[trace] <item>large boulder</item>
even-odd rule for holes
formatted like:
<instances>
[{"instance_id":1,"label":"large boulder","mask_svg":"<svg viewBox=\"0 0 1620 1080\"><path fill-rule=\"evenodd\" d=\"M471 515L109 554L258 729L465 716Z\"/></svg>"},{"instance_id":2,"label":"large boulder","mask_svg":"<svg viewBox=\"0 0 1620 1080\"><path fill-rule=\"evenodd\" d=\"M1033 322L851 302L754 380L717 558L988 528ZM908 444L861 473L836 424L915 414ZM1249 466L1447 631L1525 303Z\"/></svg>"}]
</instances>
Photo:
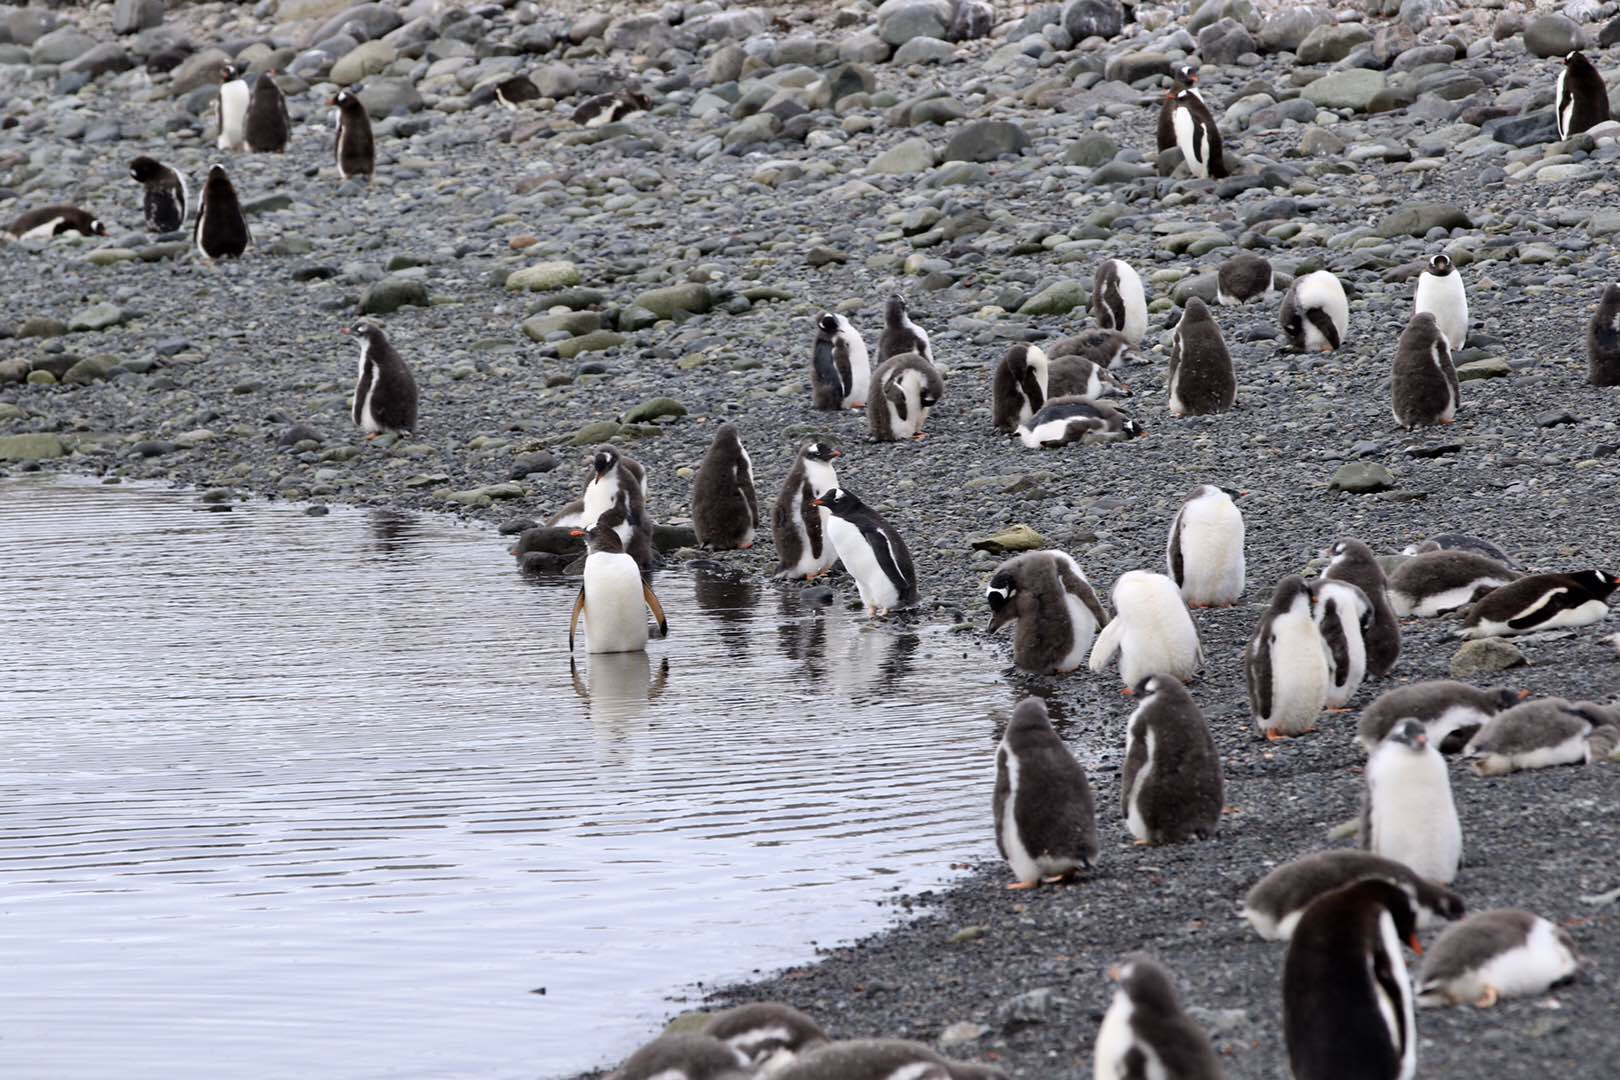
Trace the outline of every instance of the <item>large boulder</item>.
<instances>
[{"instance_id":1,"label":"large boulder","mask_svg":"<svg viewBox=\"0 0 1620 1080\"><path fill-rule=\"evenodd\" d=\"M105 42L98 45L62 66L65 72L83 72L93 79L105 73L128 71L135 63L123 47L113 42Z\"/></svg>"},{"instance_id":2,"label":"large boulder","mask_svg":"<svg viewBox=\"0 0 1620 1080\"><path fill-rule=\"evenodd\" d=\"M1412 204L1394 211L1381 220L1375 228L1376 234L1387 239L1406 236L1423 237L1432 229L1472 228L1473 224L1467 213L1453 204L1433 202Z\"/></svg>"},{"instance_id":3,"label":"large boulder","mask_svg":"<svg viewBox=\"0 0 1620 1080\"><path fill-rule=\"evenodd\" d=\"M1070 0L1063 10L1063 26L1076 43L1092 36L1111 38L1116 37L1122 32L1124 23L1123 7L1119 0Z\"/></svg>"},{"instance_id":4,"label":"large boulder","mask_svg":"<svg viewBox=\"0 0 1620 1080\"><path fill-rule=\"evenodd\" d=\"M660 54L674 44L674 38L670 26L662 16L656 13L640 13L617 19L605 30L604 41L612 48L653 56Z\"/></svg>"},{"instance_id":5,"label":"large boulder","mask_svg":"<svg viewBox=\"0 0 1620 1080\"><path fill-rule=\"evenodd\" d=\"M1383 72L1360 69L1350 69L1329 74L1306 85L1301 92L1303 97L1319 107L1347 109L1360 112L1366 111L1373 99L1386 88L1387 80Z\"/></svg>"},{"instance_id":6,"label":"large boulder","mask_svg":"<svg viewBox=\"0 0 1620 1080\"><path fill-rule=\"evenodd\" d=\"M927 140L920 137L906 140L877 155L867 166L867 171L871 173L894 175L909 175L927 171L935 165L935 153Z\"/></svg>"},{"instance_id":7,"label":"large boulder","mask_svg":"<svg viewBox=\"0 0 1620 1080\"><path fill-rule=\"evenodd\" d=\"M61 27L46 34L35 42L31 55L31 62L36 65L49 64L64 64L88 52L96 46L96 40L72 25Z\"/></svg>"},{"instance_id":8,"label":"large boulder","mask_svg":"<svg viewBox=\"0 0 1620 1080\"><path fill-rule=\"evenodd\" d=\"M413 84L406 78L376 78L368 81L359 93L360 100L366 107L370 116L378 119L386 117L400 110L415 112L423 108L424 102Z\"/></svg>"},{"instance_id":9,"label":"large boulder","mask_svg":"<svg viewBox=\"0 0 1620 1080\"><path fill-rule=\"evenodd\" d=\"M1199 55L1204 62L1220 65L1233 65L1241 55L1257 51L1256 43L1245 27L1233 19L1223 19L1199 31L1197 39Z\"/></svg>"},{"instance_id":10,"label":"large boulder","mask_svg":"<svg viewBox=\"0 0 1620 1080\"><path fill-rule=\"evenodd\" d=\"M112 24L113 31L120 35L129 35L157 27L162 23L165 11L164 0L117 0L114 9Z\"/></svg>"},{"instance_id":11,"label":"large boulder","mask_svg":"<svg viewBox=\"0 0 1620 1080\"><path fill-rule=\"evenodd\" d=\"M365 29L367 38L373 40L381 38L403 25L404 20L395 8L379 3L364 3L349 7L332 16L308 34L304 40L304 46L308 47L339 34L352 21Z\"/></svg>"},{"instance_id":12,"label":"large boulder","mask_svg":"<svg viewBox=\"0 0 1620 1080\"><path fill-rule=\"evenodd\" d=\"M340 86L348 86L382 72L399 57L396 50L382 41L367 41L352 49L332 64L329 75L330 80Z\"/></svg>"},{"instance_id":13,"label":"large boulder","mask_svg":"<svg viewBox=\"0 0 1620 1080\"><path fill-rule=\"evenodd\" d=\"M1334 21L1332 13L1325 8L1300 5L1280 10L1267 16L1258 34L1258 43L1267 51L1297 51L1308 35L1319 26L1331 25Z\"/></svg>"},{"instance_id":14,"label":"large boulder","mask_svg":"<svg viewBox=\"0 0 1620 1080\"><path fill-rule=\"evenodd\" d=\"M941 161L989 162L1007 154L1021 154L1030 144L1029 138L1020 126L1010 121L980 120L968 123L958 128L949 141L942 155Z\"/></svg>"},{"instance_id":15,"label":"large boulder","mask_svg":"<svg viewBox=\"0 0 1620 1080\"><path fill-rule=\"evenodd\" d=\"M738 8L688 20L683 27L701 42L710 42L734 39L744 39L763 32L771 25L767 12L757 8Z\"/></svg>"},{"instance_id":16,"label":"large boulder","mask_svg":"<svg viewBox=\"0 0 1620 1080\"><path fill-rule=\"evenodd\" d=\"M1530 21L1524 31L1523 37L1526 49L1534 56L1544 58L1562 56L1572 51L1588 48L1584 33L1579 25L1565 15L1549 13L1540 15Z\"/></svg>"},{"instance_id":17,"label":"large boulder","mask_svg":"<svg viewBox=\"0 0 1620 1080\"><path fill-rule=\"evenodd\" d=\"M52 12L36 7L14 7L9 10L4 23L4 39L21 46L31 46L59 25L60 19Z\"/></svg>"},{"instance_id":18,"label":"large boulder","mask_svg":"<svg viewBox=\"0 0 1620 1080\"><path fill-rule=\"evenodd\" d=\"M207 48L189 56L176 67L171 74L170 93L176 97L183 97L202 87L217 85L224 66L230 62L230 56L218 48Z\"/></svg>"},{"instance_id":19,"label":"large boulder","mask_svg":"<svg viewBox=\"0 0 1620 1080\"><path fill-rule=\"evenodd\" d=\"M872 93L877 87L876 77L870 69L861 64L847 63L831 69L809 88L812 108L826 109L848 95L858 93Z\"/></svg>"},{"instance_id":20,"label":"large boulder","mask_svg":"<svg viewBox=\"0 0 1620 1080\"><path fill-rule=\"evenodd\" d=\"M1322 25L1311 31L1301 43L1297 51L1297 59L1300 64L1311 65L1336 62L1348 56L1355 48L1372 40L1372 32L1359 22L1334 25Z\"/></svg>"},{"instance_id":21,"label":"large boulder","mask_svg":"<svg viewBox=\"0 0 1620 1080\"><path fill-rule=\"evenodd\" d=\"M532 72L530 77L544 97L560 99L572 96L578 91L580 82L578 73L568 64L560 62L551 62Z\"/></svg>"},{"instance_id":22,"label":"large boulder","mask_svg":"<svg viewBox=\"0 0 1620 1080\"><path fill-rule=\"evenodd\" d=\"M945 39L954 18L954 4L949 0L886 0L878 10L877 33L883 41L893 46L898 46L918 37Z\"/></svg>"}]
</instances>

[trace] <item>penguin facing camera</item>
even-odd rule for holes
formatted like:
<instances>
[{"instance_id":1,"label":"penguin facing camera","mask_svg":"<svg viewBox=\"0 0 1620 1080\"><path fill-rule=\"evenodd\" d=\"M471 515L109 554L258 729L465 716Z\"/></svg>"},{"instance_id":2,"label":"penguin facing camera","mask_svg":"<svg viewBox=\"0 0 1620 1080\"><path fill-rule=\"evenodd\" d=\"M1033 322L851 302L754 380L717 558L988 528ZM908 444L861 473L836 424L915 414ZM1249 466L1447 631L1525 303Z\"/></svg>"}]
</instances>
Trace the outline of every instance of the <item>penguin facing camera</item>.
<instances>
[{"instance_id":1,"label":"penguin facing camera","mask_svg":"<svg viewBox=\"0 0 1620 1080\"><path fill-rule=\"evenodd\" d=\"M1423 725L1413 718L1399 721L1368 759L1361 819L1362 848L1402 863L1420 875L1446 886L1455 879L1460 862L1463 842L1445 761L1429 740Z\"/></svg>"},{"instance_id":2,"label":"penguin facing camera","mask_svg":"<svg viewBox=\"0 0 1620 1080\"><path fill-rule=\"evenodd\" d=\"M1429 259L1426 270L1420 274L1416 288L1414 314L1428 313L1434 317L1437 326L1453 354L1464 346L1469 322L1469 311L1465 288L1460 276L1448 255L1438 253Z\"/></svg>"},{"instance_id":3,"label":"penguin facing camera","mask_svg":"<svg viewBox=\"0 0 1620 1080\"><path fill-rule=\"evenodd\" d=\"M1189 88L1175 93L1171 120L1176 137L1176 143L1193 177L1199 179L1225 179L1229 174L1225 160L1221 136L1214 116L1202 98L1193 89Z\"/></svg>"},{"instance_id":4,"label":"penguin facing camera","mask_svg":"<svg viewBox=\"0 0 1620 1080\"><path fill-rule=\"evenodd\" d=\"M220 73L220 85L215 104L217 133L216 146L221 151L242 151L246 145L246 125L250 99L249 89L243 77L243 69L238 65L224 63Z\"/></svg>"}]
</instances>

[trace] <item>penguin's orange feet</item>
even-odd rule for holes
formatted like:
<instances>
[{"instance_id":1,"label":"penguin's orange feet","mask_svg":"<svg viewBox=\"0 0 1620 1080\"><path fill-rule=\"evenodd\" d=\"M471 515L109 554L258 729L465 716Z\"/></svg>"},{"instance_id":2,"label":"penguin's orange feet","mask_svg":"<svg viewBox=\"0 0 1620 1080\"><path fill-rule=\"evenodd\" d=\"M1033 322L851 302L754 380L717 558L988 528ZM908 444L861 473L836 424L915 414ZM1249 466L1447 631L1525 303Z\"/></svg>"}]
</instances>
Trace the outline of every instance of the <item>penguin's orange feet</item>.
<instances>
[{"instance_id":1,"label":"penguin's orange feet","mask_svg":"<svg viewBox=\"0 0 1620 1080\"><path fill-rule=\"evenodd\" d=\"M1352 712L1353 710L1348 707L1330 707L1323 710L1328 713L1333 714L1339 714Z\"/></svg>"},{"instance_id":2,"label":"penguin's orange feet","mask_svg":"<svg viewBox=\"0 0 1620 1080\"><path fill-rule=\"evenodd\" d=\"M1287 739L1290 737L1282 733L1276 727L1269 727L1265 733L1265 737L1268 741L1275 742Z\"/></svg>"},{"instance_id":3,"label":"penguin's orange feet","mask_svg":"<svg viewBox=\"0 0 1620 1080\"><path fill-rule=\"evenodd\" d=\"M866 408L865 403L855 403L850 406L850 409L853 411L862 410Z\"/></svg>"},{"instance_id":4,"label":"penguin's orange feet","mask_svg":"<svg viewBox=\"0 0 1620 1080\"><path fill-rule=\"evenodd\" d=\"M1144 847L1152 846L1151 841L1144 839L1133 839L1133 846Z\"/></svg>"},{"instance_id":5,"label":"penguin's orange feet","mask_svg":"<svg viewBox=\"0 0 1620 1080\"><path fill-rule=\"evenodd\" d=\"M1040 882L1036 880L1025 882L1024 881L1009 883L1006 887L1007 890L1015 891L1028 890L1038 888Z\"/></svg>"},{"instance_id":6,"label":"penguin's orange feet","mask_svg":"<svg viewBox=\"0 0 1620 1080\"><path fill-rule=\"evenodd\" d=\"M1487 985L1479 998L1473 1003L1477 1009L1492 1008L1499 1001L1499 991L1495 986Z\"/></svg>"},{"instance_id":7,"label":"penguin's orange feet","mask_svg":"<svg viewBox=\"0 0 1620 1080\"><path fill-rule=\"evenodd\" d=\"M744 543L739 546L739 550L749 550L755 545L751 542Z\"/></svg>"},{"instance_id":8,"label":"penguin's orange feet","mask_svg":"<svg viewBox=\"0 0 1620 1080\"><path fill-rule=\"evenodd\" d=\"M1049 876L1041 878L1041 882L1045 884L1065 884L1073 880L1076 875L1076 871L1070 871L1063 874Z\"/></svg>"},{"instance_id":9,"label":"penguin's orange feet","mask_svg":"<svg viewBox=\"0 0 1620 1080\"><path fill-rule=\"evenodd\" d=\"M1443 419L1439 420L1439 424L1444 425L1450 425L1455 423L1454 417L1453 419Z\"/></svg>"},{"instance_id":10,"label":"penguin's orange feet","mask_svg":"<svg viewBox=\"0 0 1620 1080\"><path fill-rule=\"evenodd\" d=\"M912 437L912 441L921 441L926 439L927 437L926 433L922 432L917 432Z\"/></svg>"}]
</instances>

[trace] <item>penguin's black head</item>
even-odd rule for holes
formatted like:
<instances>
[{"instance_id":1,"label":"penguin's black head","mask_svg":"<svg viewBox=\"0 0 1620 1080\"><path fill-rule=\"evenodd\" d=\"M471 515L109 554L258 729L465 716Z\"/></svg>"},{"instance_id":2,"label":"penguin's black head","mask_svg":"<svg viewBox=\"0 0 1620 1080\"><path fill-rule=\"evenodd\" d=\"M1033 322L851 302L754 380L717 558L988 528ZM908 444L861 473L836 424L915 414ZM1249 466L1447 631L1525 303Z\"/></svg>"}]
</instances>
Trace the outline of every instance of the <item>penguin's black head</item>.
<instances>
[{"instance_id":1,"label":"penguin's black head","mask_svg":"<svg viewBox=\"0 0 1620 1080\"><path fill-rule=\"evenodd\" d=\"M602 476L612 469L616 467L620 459L620 455L616 448L609 445L603 445L596 448L593 453L592 462L593 469L598 476Z\"/></svg>"},{"instance_id":2,"label":"penguin's black head","mask_svg":"<svg viewBox=\"0 0 1620 1080\"><path fill-rule=\"evenodd\" d=\"M623 543L616 529L626 523L626 517L623 508L617 505L600 514L590 529L583 532L590 552L619 553L624 551Z\"/></svg>"},{"instance_id":3,"label":"penguin's black head","mask_svg":"<svg viewBox=\"0 0 1620 1080\"><path fill-rule=\"evenodd\" d=\"M814 501L814 505L826 508L836 516L846 516L862 508L863 504L855 495L841 488L833 488L825 492Z\"/></svg>"},{"instance_id":4,"label":"penguin's black head","mask_svg":"<svg viewBox=\"0 0 1620 1080\"><path fill-rule=\"evenodd\" d=\"M222 164L216 163L210 166L207 178L209 182L217 183L222 182L229 185L229 179L227 171Z\"/></svg>"},{"instance_id":5,"label":"penguin's black head","mask_svg":"<svg viewBox=\"0 0 1620 1080\"><path fill-rule=\"evenodd\" d=\"M1144 436L1147 430L1135 420L1127 417L1122 423L1120 431L1124 438L1128 439L1132 439Z\"/></svg>"},{"instance_id":6,"label":"penguin's black head","mask_svg":"<svg viewBox=\"0 0 1620 1080\"><path fill-rule=\"evenodd\" d=\"M1584 60L1584 57L1580 50L1574 50L1562 56L1562 63L1566 66L1570 66L1579 63L1580 60Z\"/></svg>"},{"instance_id":7,"label":"penguin's black head","mask_svg":"<svg viewBox=\"0 0 1620 1080\"><path fill-rule=\"evenodd\" d=\"M1132 688L1134 696L1144 703L1159 692L1162 687L1162 682L1160 677L1156 675L1151 675L1142 679Z\"/></svg>"},{"instance_id":8,"label":"penguin's black head","mask_svg":"<svg viewBox=\"0 0 1620 1080\"><path fill-rule=\"evenodd\" d=\"M628 89L621 94L621 100L636 109L644 111L651 109L651 99L638 89Z\"/></svg>"},{"instance_id":9,"label":"penguin's black head","mask_svg":"<svg viewBox=\"0 0 1620 1080\"><path fill-rule=\"evenodd\" d=\"M1451 273L1453 269L1453 264L1449 257L1443 253L1438 253L1430 258L1428 265L1430 274L1434 276L1445 276Z\"/></svg>"},{"instance_id":10,"label":"penguin's black head","mask_svg":"<svg viewBox=\"0 0 1620 1080\"><path fill-rule=\"evenodd\" d=\"M1175 80L1187 87L1191 87L1197 85L1199 81L1199 75L1196 67L1189 65L1183 65L1175 68Z\"/></svg>"},{"instance_id":11,"label":"penguin's black head","mask_svg":"<svg viewBox=\"0 0 1620 1080\"><path fill-rule=\"evenodd\" d=\"M1403 889L1389 881L1377 878L1365 878L1343 887L1319 899L1314 903L1319 903L1331 897L1336 904L1357 908L1382 907L1391 916L1398 938L1420 955L1423 951L1417 932L1416 910L1409 894Z\"/></svg>"},{"instance_id":12,"label":"penguin's black head","mask_svg":"<svg viewBox=\"0 0 1620 1080\"><path fill-rule=\"evenodd\" d=\"M1224 487L1218 487L1217 490L1221 491L1235 501L1244 496L1248 493L1239 489L1235 489Z\"/></svg>"},{"instance_id":13,"label":"penguin's black head","mask_svg":"<svg viewBox=\"0 0 1620 1080\"><path fill-rule=\"evenodd\" d=\"M816 441L805 444L801 451L802 455L805 459L827 462L842 456L842 452L825 442Z\"/></svg>"},{"instance_id":14,"label":"penguin's black head","mask_svg":"<svg viewBox=\"0 0 1620 1080\"><path fill-rule=\"evenodd\" d=\"M986 589L986 598L992 614L985 633L993 633L1008 622L1017 618L1017 611L1013 602L1018 590L1016 577L1012 571L1004 569L997 571L992 577Z\"/></svg>"},{"instance_id":15,"label":"penguin's black head","mask_svg":"<svg viewBox=\"0 0 1620 1080\"><path fill-rule=\"evenodd\" d=\"M1591 569L1573 573L1569 576L1579 582L1589 595L1595 598L1608 598L1620 584L1620 578L1612 573L1597 569Z\"/></svg>"},{"instance_id":16,"label":"penguin's black head","mask_svg":"<svg viewBox=\"0 0 1620 1080\"><path fill-rule=\"evenodd\" d=\"M355 337L363 346L383 338L382 328L373 321L362 319L350 327L344 328L341 332L345 335Z\"/></svg>"},{"instance_id":17,"label":"penguin's black head","mask_svg":"<svg viewBox=\"0 0 1620 1080\"><path fill-rule=\"evenodd\" d=\"M153 158L146 156L140 156L130 161L130 176L138 182L145 183L161 178L162 173L162 166Z\"/></svg>"},{"instance_id":18,"label":"penguin's black head","mask_svg":"<svg viewBox=\"0 0 1620 1080\"><path fill-rule=\"evenodd\" d=\"M1530 691L1517 691L1508 687L1497 687L1486 691L1491 695L1492 703L1497 711L1502 711L1515 706L1530 696Z\"/></svg>"},{"instance_id":19,"label":"penguin's black head","mask_svg":"<svg viewBox=\"0 0 1620 1080\"><path fill-rule=\"evenodd\" d=\"M839 331L840 327L838 317L832 313L823 313L818 319L817 324L820 331L829 335L836 335Z\"/></svg>"},{"instance_id":20,"label":"penguin's black head","mask_svg":"<svg viewBox=\"0 0 1620 1080\"><path fill-rule=\"evenodd\" d=\"M886 315L889 322L898 322L908 315L908 307L903 297L898 294L891 294L888 298L886 304Z\"/></svg>"},{"instance_id":21,"label":"penguin's black head","mask_svg":"<svg viewBox=\"0 0 1620 1080\"><path fill-rule=\"evenodd\" d=\"M221 84L241 78L244 70L241 65L229 62L222 64L221 71L220 80Z\"/></svg>"},{"instance_id":22,"label":"penguin's black head","mask_svg":"<svg viewBox=\"0 0 1620 1080\"><path fill-rule=\"evenodd\" d=\"M1429 742L1426 729L1420 721L1414 718L1408 718L1397 722L1386 737L1386 742L1397 744L1416 752L1421 752L1428 748Z\"/></svg>"}]
</instances>

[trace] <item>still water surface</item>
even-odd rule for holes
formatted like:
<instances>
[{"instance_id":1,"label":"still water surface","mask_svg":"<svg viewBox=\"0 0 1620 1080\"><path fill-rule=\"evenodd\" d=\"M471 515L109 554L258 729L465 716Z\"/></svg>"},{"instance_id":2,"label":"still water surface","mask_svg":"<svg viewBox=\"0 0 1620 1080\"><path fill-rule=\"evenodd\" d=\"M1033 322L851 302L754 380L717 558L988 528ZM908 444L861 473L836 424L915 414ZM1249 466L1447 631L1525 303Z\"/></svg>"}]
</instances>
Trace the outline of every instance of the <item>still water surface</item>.
<instances>
[{"instance_id":1,"label":"still water surface","mask_svg":"<svg viewBox=\"0 0 1620 1080\"><path fill-rule=\"evenodd\" d=\"M569 659L565 627L576 586L523 580L495 535L439 518L337 509L322 519L264 502L208 513L191 493L40 477L0 478L0 643L0 1075L21 1080L337 1077L347 1078L554 1078L610 1061L647 1036L683 990L811 958L813 942L830 943L885 923L877 898L946 880L950 861L989 853L990 710L1011 705L995 659L937 625L869 625L856 613L799 606L796 591L682 568L657 575L672 634L639 655Z\"/></svg>"}]
</instances>

